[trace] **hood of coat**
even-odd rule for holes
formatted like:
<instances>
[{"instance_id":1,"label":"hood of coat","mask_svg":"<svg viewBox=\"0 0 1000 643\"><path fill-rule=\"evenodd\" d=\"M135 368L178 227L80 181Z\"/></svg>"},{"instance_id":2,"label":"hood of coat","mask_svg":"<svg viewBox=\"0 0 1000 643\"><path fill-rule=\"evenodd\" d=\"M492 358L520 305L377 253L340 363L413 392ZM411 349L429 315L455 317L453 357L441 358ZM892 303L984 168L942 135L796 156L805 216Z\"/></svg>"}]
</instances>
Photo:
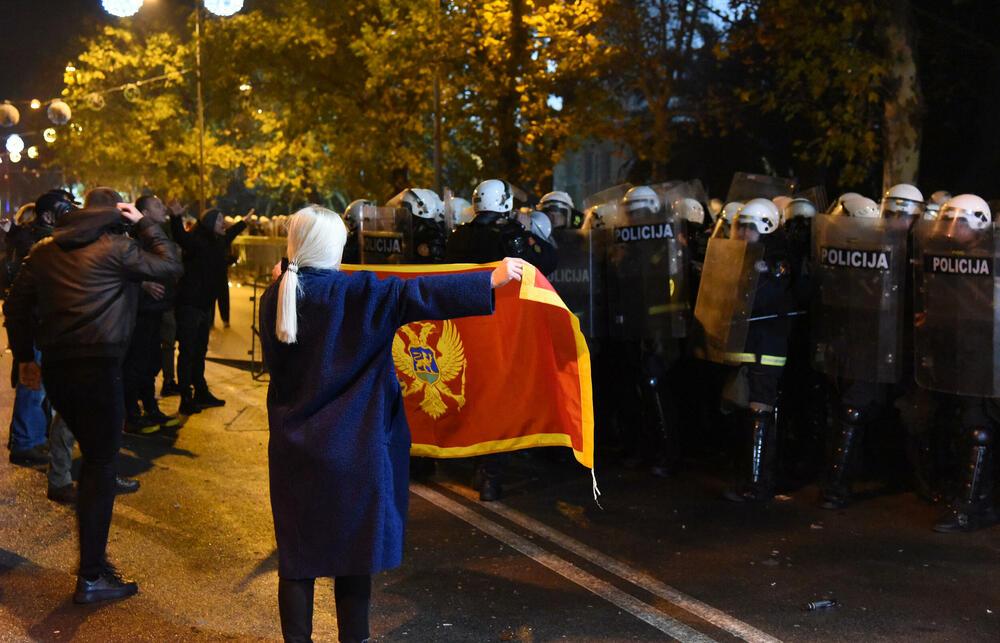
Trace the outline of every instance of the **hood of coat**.
<instances>
[{"instance_id":1,"label":"hood of coat","mask_svg":"<svg viewBox=\"0 0 1000 643\"><path fill-rule=\"evenodd\" d=\"M116 208L106 207L97 207L78 210L67 216L62 217L57 223L52 234L53 242L65 250L75 249L89 245L107 233L121 233L125 231L125 223L120 211Z\"/></svg>"}]
</instances>

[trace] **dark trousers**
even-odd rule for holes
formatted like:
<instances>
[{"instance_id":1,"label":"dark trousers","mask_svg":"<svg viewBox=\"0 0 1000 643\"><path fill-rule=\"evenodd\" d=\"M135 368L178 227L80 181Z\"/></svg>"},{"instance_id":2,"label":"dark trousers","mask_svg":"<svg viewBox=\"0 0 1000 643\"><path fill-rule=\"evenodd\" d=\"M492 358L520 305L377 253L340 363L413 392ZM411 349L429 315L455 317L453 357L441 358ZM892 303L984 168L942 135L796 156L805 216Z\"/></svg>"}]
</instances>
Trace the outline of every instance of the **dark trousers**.
<instances>
[{"instance_id":1,"label":"dark trousers","mask_svg":"<svg viewBox=\"0 0 1000 643\"><path fill-rule=\"evenodd\" d=\"M179 347L177 366L178 383L183 393L187 394L192 386L197 391L203 391L208 388L204 375L206 357L212 320L212 309L204 310L190 306L178 306L176 310L177 336Z\"/></svg>"},{"instance_id":2,"label":"dark trousers","mask_svg":"<svg viewBox=\"0 0 1000 643\"><path fill-rule=\"evenodd\" d=\"M224 324L228 324L230 321L230 294L228 286L223 288L219 294L218 303L218 309L220 318ZM227 280L228 278L228 272L227 274Z\"/></svg>"},{"instance_id":3,"label":"dark trousers","mask_svg":"<svg viewBox=\"0 0 1000 643\"><path fill-rule=\"evenodd\" d=\"M369 638L369 619L371 588L371 575L360 575L358 576L339 576L334 579L334 589L339 638L340 643L361 643ZM278 595L280 620L284 640L289 643L302 643L311 641L314 597L314 579L303 579L297 580L279 579Z\"/></svg>"},{"instance_id":4,"label":"dark trousers","mask_svg":"<svg viewBox=\"0 0 1000 643\"><path fill-rule=\"evenodd\" d=\"M160 336L162 355L162 369L164 382L173 382L176 380L175 369L175 355L176 333L177 333L175 311L169 310L163 313L161 320L161 332Z\"/></svg>"},{"instance_id":5,"label":"dark trousers","mask_svg":"<svg viewBox=\"0 0 1000 643\"><path fill-rule=\"evenodd\" d=\"M79 444L82 455L82 465L79 483L77 509L80 551L79 575L87 577L97 576L104 570L106 549L115 498L115 462L120 446L125 414L122 369L117 358L88 358L55 362L45 361L43 365L43 379L50 400Z\"/></svg>"},{"instance_id":6,"label":"dark trousers","mask_svg":"<svg viewBox=\"0 0 1000 643\"><path fill-rule=\"evenodd\" d=\"M162 313L140 313L138 313L135 329L123 365L123 370L126 412L131 417L137 417L140 413L138 402L142 403L143 410L147 413L157 408L155 393L155 379L161 367L160 338Z\"/></svg>"}]
</instances>

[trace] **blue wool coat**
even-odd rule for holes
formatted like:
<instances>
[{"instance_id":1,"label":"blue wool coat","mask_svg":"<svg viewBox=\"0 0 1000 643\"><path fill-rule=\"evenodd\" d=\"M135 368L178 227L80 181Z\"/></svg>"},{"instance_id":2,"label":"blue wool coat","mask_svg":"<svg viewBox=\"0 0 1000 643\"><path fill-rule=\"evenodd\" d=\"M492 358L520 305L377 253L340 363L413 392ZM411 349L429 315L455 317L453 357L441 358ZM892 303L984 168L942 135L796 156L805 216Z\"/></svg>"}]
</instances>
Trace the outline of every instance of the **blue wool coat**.
<instances>
[{"instance_id":1,"label":"blue wool coat","mask_svg":"<svg viewBox=\"0 0 1000 643\"><path fill-rule=\"evenodd\" d=\"M275 326L278 284L272 284L262 296L260 331L265 362L271 375L268 393L270 494L278 549L280 578L295 579L374 573L401 565L408 498L410 433L391 356L391 346L397 327L415 321L491 314L494 306L489 272L400 279L394 277L380 280L370 272L349 273L301 268L297 343L289 345L277 341Z\"/></svg>"}]
</instances>

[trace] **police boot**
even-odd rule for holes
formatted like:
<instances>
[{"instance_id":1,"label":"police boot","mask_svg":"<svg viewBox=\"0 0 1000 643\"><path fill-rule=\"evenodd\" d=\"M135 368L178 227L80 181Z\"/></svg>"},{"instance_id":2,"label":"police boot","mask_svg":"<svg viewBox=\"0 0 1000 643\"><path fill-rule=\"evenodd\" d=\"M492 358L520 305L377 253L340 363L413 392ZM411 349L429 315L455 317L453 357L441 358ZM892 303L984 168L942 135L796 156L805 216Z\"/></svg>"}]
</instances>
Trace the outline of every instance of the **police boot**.
<instances>
[{"instance_id":1,"label":"police boot","mask_svg":"<svg viewBox=\"0 0 1000 643\"><path fill-rule=\"evenodd\" d=\"M653 475L662 478L668 477L673 474L676 469L677 455L677 441L672 429L673 425L668 418L663 401L659 391L659 379L654 376L650 376L646 378L642 394L649 399L644 406L652 411L653 431L653 436L657 443L657 451L654 462L650 470Z\"/></svg>"},{"instance_id":2,"label":"police boot","mask_svg":"<svg viewBox=\"0 0 1000 643\"><path fill-rule=\"evenodd\" d=\"M953 502L949 510L934 527L935 531L946 533L955 532L968 532L987 527L997 522L997 517L993 503L993 429L988 427L975 427L969 434L970 442L966 463L961 474L959 495Z\"/></svg>"},{"instance_id":3,"label":"police boot","mask_svg":"<svg viewBox=\"0 0 1000 643\"><path fill-rule=\"evenodd\" d=\"M848 407L843 409L840 417L834 428L831 438L825 478L821 488L820 506L830 510L843 508L851 502L851 482L857 450L859 448L864 430L861 411L856 408Z\"/></svg>"},{"instance_id":4,"label":"police boot","mask_svg":"<svg viewBox=\"0 0 1000 643\"><path fill-rule=\"evenodd\" d=\"M777 434L774 410L751 410L746 418L749 442L744 458L744 470L739 486L726 492L723 497L734 502L769 502L774 494L775 448L777 440Z\"/></svg>"}]
</instances>

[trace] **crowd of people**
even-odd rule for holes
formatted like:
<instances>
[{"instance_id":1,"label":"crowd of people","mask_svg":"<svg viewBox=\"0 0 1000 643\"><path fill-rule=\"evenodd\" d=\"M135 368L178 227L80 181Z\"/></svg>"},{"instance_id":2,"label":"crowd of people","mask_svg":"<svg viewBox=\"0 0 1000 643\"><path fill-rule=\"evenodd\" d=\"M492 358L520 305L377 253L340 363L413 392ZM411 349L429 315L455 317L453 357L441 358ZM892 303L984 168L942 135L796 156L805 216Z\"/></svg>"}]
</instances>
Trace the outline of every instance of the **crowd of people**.
<instances>
[{"instance_id":1,"label":"crowd of people","mask_svg":"<svg viewBox=\"0 0 1000 643\"><path fill-rule=\"evenodd\" d=\"M314 205L287 217L231 217L211 207L194 220L178 205L147 194L132 205L110 188L92 189L79 209L70 193L54 189L23 208L6 231L5 322L14 359L12 383L16 389L9 444L12 464L49 467L49 498L78 505L81 562L75 599L83 603L127 596L138 590L107 561L105 550L115 494L139 488L114 472L122 432L147 436L182 424L159 408L155 379L162 370L161 398L179 394L182 417L225 404L207 386L205 360L216 308L226 309L231 246L239 234L285 238L287 257L261 301L260 334L271 379L269 395L271 493L281 564L279 602L287 640L309 640L313 579L336 576L338 612L351 640L366 640L372 573L399 565L407 500L398 480L433 473L434 461L408 458L408 439L368 441L367 434L407 436L399 404L350 387L392 392L388 346L397 327L410 319L491 313L489 289L520 277L521 260L544 272L578 318L593 357L599 451L619 452L626 466L647 466L655 476L675 475L696 433L737 438L735 481L724 497L736 503L768 503L782 486L818 478L823 508L846 509L866 432L903 435L896 451L908 458L913 486L929 501L947 501L948 510L934 528L942 532L971 531L996 524L992 477L999 355L994 353L993 267L998 261L990 206L978 196L936 193L927 201L914 185L894 185L878 202L850 192L828 207L789 182L744 180L727 203L707 198L698 181L617 187L589 197L581 211L564 191L515 207L515 187L494 178L478 184L470 201L411 187L385 203L356 199L339 214ZM490 278L391 280L340 276L340 263L502 263ZM477 457L473 484L486 503L502 497L505 455ZM393 475L347 494L335 490L359 484L343 453L388 458ZM392 525L372 526L358 506L394 507ZM366 328L365 342L337 351L344 328ZM326 494L301 490L301 471L317 466L309 480L327 479ZM77 489L70 476L74 440L79 444L83 463ZM396 309L407 313L360 320L358 311ZM300 315L322 318L329 327L298 325ZM341 432L310 431L314 425L348 427ZM386 308L361 305L371 299L387 302ZM310 496L312 506L288 500ZM352 498L349 508L332 496Z\"/></svg>"}]
</instances>

